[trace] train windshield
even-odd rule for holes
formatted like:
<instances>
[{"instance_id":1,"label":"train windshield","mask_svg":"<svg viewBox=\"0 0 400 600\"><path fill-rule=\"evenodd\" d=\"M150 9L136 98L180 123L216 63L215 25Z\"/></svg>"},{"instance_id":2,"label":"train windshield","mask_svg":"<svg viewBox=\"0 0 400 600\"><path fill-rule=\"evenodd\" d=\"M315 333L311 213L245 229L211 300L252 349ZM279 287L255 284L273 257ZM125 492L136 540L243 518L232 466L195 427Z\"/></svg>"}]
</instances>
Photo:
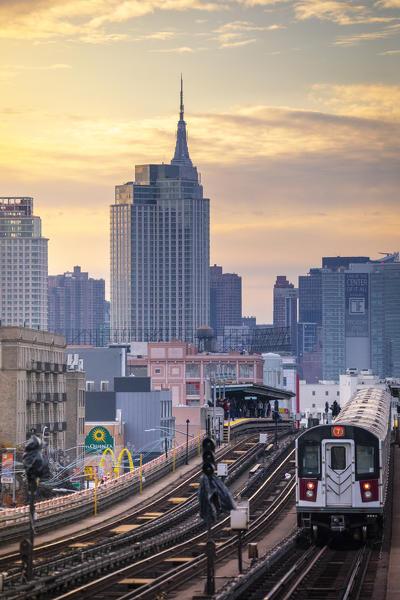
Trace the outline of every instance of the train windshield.
<instances>
[{"instance_id":1,"label":"train windshield","mask_svg":"<svg viewBox=\"0 0 400 600\"><path fill-rule=\"evenodd\" d=\"M306 444L303 448L301 466L301 476L318 477L320 474L321 469L320 462L320 450L319 445L310 445Z\"/></svg>"},{"instance_id":2,"label":"train windshield","mask_svg":"<svg viewBox=\"0 0 400 600\"><path fill-rule=\"evenodd\" d=\"M368 446L356 445L356 471L357 475L361 475L370 474L374 473L375 469L375 448L372 446Z\"/></svg>"},{"instance_id":3,"label":"train windshield","mask_svg":"<svg viewBox=\"0 0 400 600\"><path fill-rule=\"evenodd\" d=\"M343 446L333 446L331 449L331 468L334 470L346 470L346 448Z\"/></svg>"}]
</instances>

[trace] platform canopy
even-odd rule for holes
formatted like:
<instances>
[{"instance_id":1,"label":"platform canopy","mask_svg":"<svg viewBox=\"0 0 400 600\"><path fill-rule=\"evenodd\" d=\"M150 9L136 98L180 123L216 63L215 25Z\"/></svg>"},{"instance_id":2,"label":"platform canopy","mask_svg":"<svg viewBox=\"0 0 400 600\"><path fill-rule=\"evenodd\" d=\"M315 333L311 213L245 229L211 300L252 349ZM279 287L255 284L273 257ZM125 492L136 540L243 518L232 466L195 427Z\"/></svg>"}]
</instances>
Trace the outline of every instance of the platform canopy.
<instances>
[{"instance_id":1,"label":"platform canopy","mask_svg":"<svg viewBox=\"0 0 400 600\"><path fill-rule=\"evenodd\" d=\"M388 382L388 386L391 394L394 398L398 398L400 401L400 379L392 379Z\"/></svg>"},{"instance_id":2,"label":"platform canopy","mask_svg":"<svg viewBox=\"0 0 400 600\"><path fill-rule=\"evenodd\" d=\"M288 400L296 395L293 392L268 386L261 384L238 384L226 383L225 386L223 381L216 383L217 390L225 389L225 396L229 396L229 398L240 399L244 399L249 396L259 399L267 401L267 400L271 401L276 399L281 400Z\"/></svg>"}]
</instances>

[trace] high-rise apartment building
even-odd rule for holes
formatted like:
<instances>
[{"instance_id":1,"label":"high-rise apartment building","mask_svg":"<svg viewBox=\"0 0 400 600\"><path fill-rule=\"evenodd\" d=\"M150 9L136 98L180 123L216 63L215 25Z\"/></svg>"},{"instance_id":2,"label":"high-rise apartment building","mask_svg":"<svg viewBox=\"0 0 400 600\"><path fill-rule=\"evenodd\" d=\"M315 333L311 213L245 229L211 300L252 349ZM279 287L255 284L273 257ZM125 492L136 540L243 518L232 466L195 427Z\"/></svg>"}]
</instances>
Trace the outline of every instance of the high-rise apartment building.
<instances>
[{"instance_id":1,"label":"high-rise apartment building","mask_svg":"<svg viewBox=\"0 0 400 600\"><path fill-rule=\"evenodd\" d=\"M337 380L349 367L360 370L371 369L374 374L383 377L400 377L400 262L388 262L351 263L349 269L335 272L324 270L322 277L322 320L323 378Z\"/></svg>"},{"instance_id":2,"label":"high-rise apartment building","mask_svg":"<svg viewBox=\"0 0 400 600\"><path fill-rule=\"evenodd\" d=\"M273 324L275 328L281 328L283 327L290 328L290 333L292 352L296 354L297 346L297 313L298 289L286 279L286 276L277 276L273 291Z\"/></svg>"},{"instance_id":3,"label":"high-rise apartment building","mask_svg":"<svg viewBox=\"0 0 400 600\"><path fill-rule=\"evenodd\" d=\"M104 338L105 308L105 283L103 279L90 278L87 272L82 272L80 266L75 266L72 272L66 272L62 275L48 276L48 329L66 336L67 344L83 345L88 344L99 346Z\"/></svg>"},{"instance_id":4,"label":"high-rise apartment building","mask_svg":"<svg viewBox=\"0 0 400 600\"><path fill-rule=\"evenodd\" d=\"M47 330L47 284L48 262L48 239L42 237L41 228L41 218L33 215L33 197L0 197L0 317L2 325L11 325L24 326L43 330Z\"/></svg>"},{"instance_id":5,"label":"high-rise apartment building","mask_svg":"<svg viewBox=\"0 0 400 600\"><path fill-rule=\"evenodd\" d=\"M294 326L297 322L297 307L298 289L286 279L286 276L277 276L273 292L273 323L274 327L289 327Z\"/></svg>"},{"instance_id":6,"label":"high-rise apartment building","mask_svg":"<svg viewBox=\"0 0 400 600\"><path fill-rule=\"evenodd\" d=\"M210 269L210 324L214 331L214 335L223 335L225 326L242 326L242 278L236 274L230 273L223 273L223 268L214 264Z\"/></svg>"},{"instance_id":7,"label":"high-rise apartment building","mask_svg":"<svg viewBox=\"0 0 400 600\"><path fill-rule=\"evenodd\" d=\"M175 153L170 164L158 164L136 165L135 170L135 181L116 186L115 203L111 207L111 327L110 336L111 342L140 341L168 341L174 338L186 341L194 341L197 327L209 323L209 200L203 197L203 190L197 170L193 165L189 155L184 117L183 94L181 81L180 118L178 123Z\"/></svg>"}]
</instances>

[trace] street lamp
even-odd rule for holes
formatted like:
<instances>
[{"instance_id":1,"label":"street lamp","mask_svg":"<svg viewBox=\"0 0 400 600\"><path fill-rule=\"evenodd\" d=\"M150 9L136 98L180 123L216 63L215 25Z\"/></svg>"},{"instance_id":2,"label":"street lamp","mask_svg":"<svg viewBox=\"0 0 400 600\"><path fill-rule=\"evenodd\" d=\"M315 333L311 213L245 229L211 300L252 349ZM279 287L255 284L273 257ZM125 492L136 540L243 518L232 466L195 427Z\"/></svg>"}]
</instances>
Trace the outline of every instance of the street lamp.
<instances>
[{"instance_id":1,"label":"street lamp","mask_svg":"<svg viewBox=\"0 0 400 600\"><path fill-rule=\"evenodd\" d=\"M188 464L188 439L189 437L193 438L196 437L188 432L190 420L188 418L186 421L187 428L186 433L182 431L175 429L175 433L179 433L183 435L186 435L186 459L185 464ZM156 428L145 429L144 432L161 431L165 431L169 432L170 431L168 428L162 427L154 427ZM165 437L165 441L167 442L167 437ZM168 458L168 456L166 451L166 455Z\"/></svg>"}]
</instances>

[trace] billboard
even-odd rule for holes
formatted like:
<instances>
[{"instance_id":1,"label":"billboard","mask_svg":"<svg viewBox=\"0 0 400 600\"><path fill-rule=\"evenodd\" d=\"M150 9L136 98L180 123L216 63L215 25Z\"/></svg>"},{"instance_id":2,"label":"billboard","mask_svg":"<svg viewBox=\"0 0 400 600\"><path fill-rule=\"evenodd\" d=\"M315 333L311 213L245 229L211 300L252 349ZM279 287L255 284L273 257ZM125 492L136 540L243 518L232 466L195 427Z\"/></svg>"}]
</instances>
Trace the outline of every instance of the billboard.
<instances>
[{"instance_id":1,"label":"billboard","mask_svg":"<svg viewBox=\"0 0 400 600\"><path fill-rule=\"evenodd\" d=\"M100 453L104 452L108 448L114 451L114 438L106 428L102 426L96 426L91 429L87 435L85 439L85 453Z\"/></svg>"},{"instance_id":2,"label":"billboard","mask_svg":"<svg viewBox=\"0 0 400 600\"><path fill-rule=\"evenodd\" d=\"M346 301L345 324L346 337L369 337L368 296L368 273L346 273L345 278L345 297Z\"/></svg>"},{"instance_id":3,"label":"billboard","mask_svg":"<svg viewBox=\"0 0 400 600\"><path fill-rule=\"evenodd\" d=\"M13 453L3 453L1 463L2 464L1 483L12 484L14 480L14 457Z\"/></svg>"}]
</instances>

